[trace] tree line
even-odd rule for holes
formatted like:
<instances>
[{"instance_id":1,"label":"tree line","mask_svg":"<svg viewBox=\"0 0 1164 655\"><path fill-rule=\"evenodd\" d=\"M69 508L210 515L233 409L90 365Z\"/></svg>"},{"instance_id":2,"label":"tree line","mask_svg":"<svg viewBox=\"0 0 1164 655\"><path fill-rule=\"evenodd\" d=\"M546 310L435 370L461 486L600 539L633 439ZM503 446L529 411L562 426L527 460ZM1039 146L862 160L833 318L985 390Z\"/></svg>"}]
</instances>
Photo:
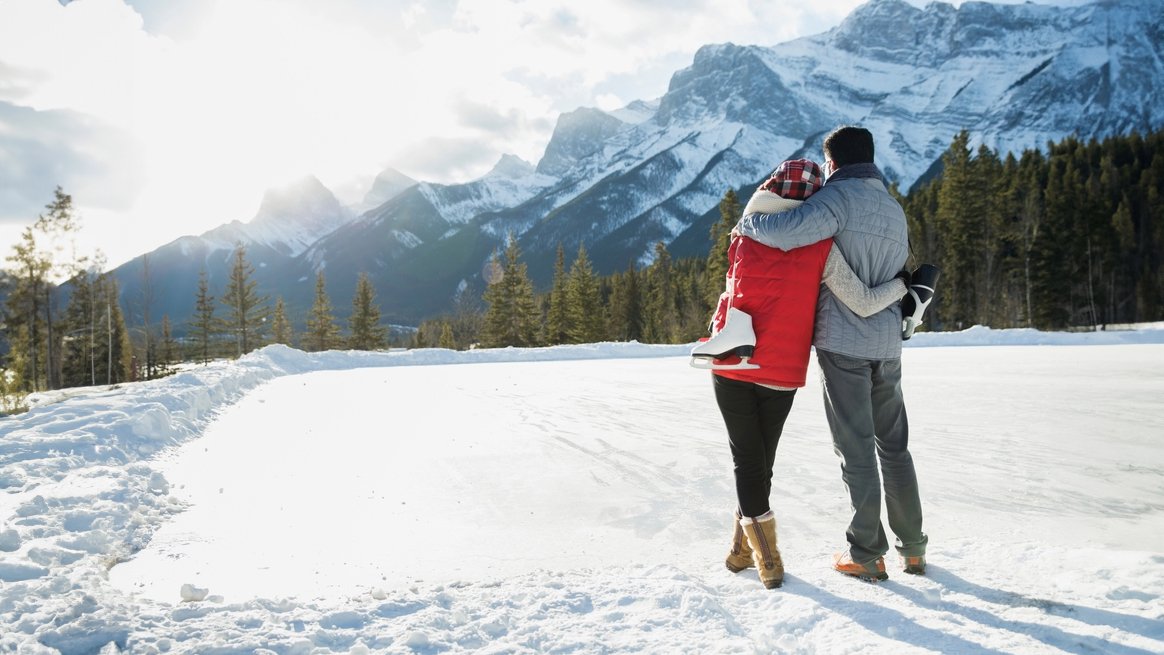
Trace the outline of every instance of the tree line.
<instances>
[{"instance_id":1,"label":"tree line","mask_svg":"<svg viewBox=\"0 0 1164 655\"><path fill-rule=\"evenodd\" d=\"M904 196L893 188L910 221L911 267L927 261L943 269L937 296L926 318L929 329L958 329L977 324L993 327L1098 328L1113 324L1164 319L1164 131L1083 142L1073 138L1005 158L985 146L971 152L969 133L962 132L941 157L941 173ZM69 237L79 229L70 196L58 188L43 214L23 232L7 259L3 323L7 348L0 373L0 403L22 393L69 386L111 384L168 374L176 363L238 356L274 342L316 351L334 348L379 349L390 344L368 275L360 274L345 336L325 290L324 272L318 272L314 301L301 334L294 334L283 299L260 295L244 247L237 247L228 281L216 299L202 271L184 341L175 341L167 315L156 325L128 328L122 315L116 280L103 269L103 259L79 257L69 249ZM650 263L628 262L625 270L604 276L595 273L583 244L567 268L565 250L559 245L550 288L538 292L530 279L512 234L486 267L484 294L460 293L451 313L422 322L404 346L451 348L529 346L633 340L650 343L686 343L706 335L711 311L724 286L729 232L740 216L741 204L734 190L728 190L719 204L719 219L710 227L710 250L705 257L674 259L663 243L656 243Z\"/></svg>"},{"instance_id":2,"label":"tree line","mask_svg":"<svg viewBox=\"0 0 1164 655\"><path fill-rule=\"evenodd\" d=\"M981 325L995 328L1102 329L1112 324L1158 321L1164 318L1164 131L1087 141L1072 138L1004 158L984 145L971 152L969 132L959 133L941 158L941 173L904 196L895 186L891 190L907 212L911 236L909 268L932 262L943 270L936 298L927 315L927 328L952 330ZM608 340L685 343L705 335L713 305L723 289L729 233L740 216L739 198L729 189L719 204L720 220L712 226L709 256L673 261L662 243L656 244L654 263L639 271L631 264L625 272L595 279L583 247L566 273L560 248L551 288L536 295L526 277L516 243L511 238L504 254L492 264L500 282L490 285L484 297L488 307L483 321L462 313L422 323L416 341L425 346L464 347L470 344L529 346Z\"/></svg>"},{"instance_id":3,"label":"tree line","mask_svg":"<svg viewBox=\"0 0 1164 655\"><path fill-rule=\"evenodd\" d=\"M1161 130L1144 136L1137 134L1084 142L1073 137L1048 145L1045 153L1034 149L1000 158L997 152L981 146L971 153L968 132L959 134L942 157L942 175L901 199L909 219L914 259L938 264L942 269L940 287L927 321L941 329L957 329L979 324L999 328L1022 327L1057 329L1161 320L1164 313L1164 134Z\"/></svg>"},{"instance_id":4,"label":"tree line","mask_svg":"<svg viewBox=\"0 0 1164 655\"><path fill-rule=\"evenodd\" d=\"M69 387L103 385L158 378L172 373L177 364L240 356L268 344L279 343L312 351L342 348L373 350L388 347L389 330L382 325L374 289L366 273L359 276L345 335L342 331L326 291L324 272L318 272L314 303L302 334L295 334L281 297L272 306L269 296L260 295L243 245L236 248L229 277L219 298L211 294L206 269L201 272L185 340L175 340L168 315L155 325L149 317L149 266L146 258L142 327L127 327L116 278L104 269L103 257L77 256L70 242L80 228L70 196L58 187L45 212L23 231L0 278L5 296L1 313L4 339L0 343L0 414L20 410L28 393Z\"/></svg>"}]
</instances>

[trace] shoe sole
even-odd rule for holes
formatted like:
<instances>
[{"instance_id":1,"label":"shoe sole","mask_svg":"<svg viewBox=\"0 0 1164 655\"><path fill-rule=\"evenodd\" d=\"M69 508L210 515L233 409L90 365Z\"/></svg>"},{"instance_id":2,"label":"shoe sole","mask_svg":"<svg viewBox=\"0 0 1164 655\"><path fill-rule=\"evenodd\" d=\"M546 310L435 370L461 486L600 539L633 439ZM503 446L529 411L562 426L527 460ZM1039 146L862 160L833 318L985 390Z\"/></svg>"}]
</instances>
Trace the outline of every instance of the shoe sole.
<instances>
[{"instance_id":1,"label":"shoe sole","mask_svg":"<svg viewBox=\"0 0 1164 655\"><path fill-rule=\"evenodd\" d=\"M889 579L888 573L860 573L843 571L835 569L839 573L843 575L861 580L866 582L875 583Z\"/></svg>"},{"instance_id":2,"label":"shoe sole","mask_svg":"<svg viewBox=\"0 0 1164 655\"><path fill-rule=\"evenodd\" d=\"M903 572L912 575L925 575L926 569L926 563L923 557L910 557L902 559ZM920 561L914 563L908 563L909 559L916 559Z\"/></svg>"},{"instance_id":3,"label":"shoe sole","mask_svg":"<svg viewBox=\"0 0 1164 655\"><path fill-rule=\"evenodd\" d=\"M737 567L725 562L725 567L733 573L738 573L753 567L750 566Z\"/></svg>"}]
</instances>

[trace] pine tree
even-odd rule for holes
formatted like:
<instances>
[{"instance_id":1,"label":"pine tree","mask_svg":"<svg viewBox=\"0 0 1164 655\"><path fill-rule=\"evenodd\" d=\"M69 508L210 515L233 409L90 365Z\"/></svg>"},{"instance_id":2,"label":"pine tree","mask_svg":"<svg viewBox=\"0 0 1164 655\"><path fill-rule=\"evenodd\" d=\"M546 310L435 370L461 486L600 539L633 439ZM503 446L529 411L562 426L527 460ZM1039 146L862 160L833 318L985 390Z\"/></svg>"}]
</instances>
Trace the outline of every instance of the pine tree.
<instances>
[{"instance_id":1,"label":"pine tree","mask_svg":"<svg viewBox=\"0 0 1164 655\"><path fill-rule=\"evenodd\" d=\"M655 247L655 261L646 270L643 335L647 343L672 343L678 332L678 321L675 288L672 272L672 261L664 243L658 242Z\"/></svg>"},{"instance_id":2,"label":"pine tree","mask_svg":"<svg viewBox=\"0 0 1164 655\"><path fill-rule=\"evenodd\" d=\"M110 273L104 273L98 279L97 306L105 305L104 320L106 329L98 334L104 338L104 345L98 340L97 376L98 384L102 383L102 373L104 373L105 384L115 384L133 380L133 352L127 327L118 301L120 294L116 280ZM97 321L99 326L103 318L99 317ZM105 355L102 367L101 354Z\"/></svg>"},{"instance_id":3,"label":"pine tree","mask_svg":"<svg viewBox=\"0 0 1164 655\"><path fill-rule=\"evenodd\" d=\"M968 132L964 131L957 136L942 158L943 165L942 182L939 192L936 221L942 234L945 247L940 254L941 260L943 293L942 318L956 327L969 327L977 322L979 305L981 258L984 248L984 225L987 218L987 202L990 194L995 192L992 179L978 179L970 155Z\"/></svg>"},{"instance_id":4,"label":"pine tree","mask_svg":"<svg viewBox=\"0 0 1164 655\"><path fill-rule=\"evenodd\" d=\"M67 387L112 384L130 379L132 356L128 335L119 305L116 281L109 273L97 273L95 268L75 277L72 282L73 292L62 323L65 336L62 349L62 385Z\"/></svg>"},{"instance_id":5,"label":"pine tree","mask_svg":"<svg viewBox=\"0 0 1164 655\"><path fill-rule=\"evenodd\" d=\"M274 343L290 346L293 344L293 329L286 315L286 310L284 301L282 297L278 297L276 302L272 320L272 339Z\"/></svg>"},{"instance_id":6,"label":"pine tree","mask_svg":"<svg viewBox=\"0 0 1164 655\"><path fill-rule=\"evenodd\" d=\"M605 336L605 313L602 305L598 282L594 274L584 246L580 246L575 261L573 262L566 287L566 312L568 319L568 337L570 343L591 343L603 340Z\"/></svg>"},{"instance_id":7,"label":"pine tree","mask_svg":"<svg viewBox=\"0 0 1164 655\"><path fill-rule=\"evenodd\" d=\"M452 350L456 350L457 348L451 324L444 322L442 325L439 341L439 347Z\"/></svg>"},{"instance_id":8,"label":"pine tree","mask_svg":"<svg viewBox=\"0 0 1164 655\"><path fill-rule=\"evenodd\" d=\"M570 319L568 315L567 280L564 264L564 248L560 242L557 248L547 314L546 321L546 342L551 345L566 343L569 338Z\"/></svg>"},{"instance_id":9,"label":"pine tree","mask_svg":"<svg viewBox=\"0 0 1164 655\"><path fill-rule=\"evenodd\" d=\"M1000 247L1003 225L1003 208L1000 204L1005 196L1002 182L1006 179L1003 174L1003 165L996 152L981 144L971 165L971 176L979 181L981 200L979 207L981 214L974 219L978 226L976 291L974 295L973 322L977 324L989 324L998 305L994 300L1000 284Z\"/></svg>"},{"instance_id":10,"label":"pine tree","mask_svg":"<svg viewBox=\"0 0 1164 655\"><path fill-rule=\"evenodd\" d=\"M728 266L727 255L731 240L731 231L741 217L741 207L735 191L729 188L719 203L720 220L712 225L710 232L711 248L707 258L706 271L706 300L713 306L724 291Z\"/></svg>"},{"instance_id":11,"label":"pine tree","mask_svg":"<svg viewBox=\"0 0 1164 655\"><path fill-rule=\"evenodd\" d=\"M631 263L624 273L612 276L609 306L610 322L609 335L611 339L621 341L642 340L642 301L639 290L639 275Z\"/></svg>"},{"instance_id":12,"label":"pine tree","mask_svg":"<svg viewBox=\"0 0 1164 655\"><path fill-rule=\"evenodd\" d=\"M71 239L79 229L79 222L75 215L71 197L58 186L54 191L54 200L46 205L47 212L39 215L34 223L23 231L8 260L13 264L11 275L15 285L7 300L5 323L9 332L20 336L9 345L23 349L21 359L27 369L20 372L30 391L58 387L60 355L54 304L55 276L70 277L84 265L84 260L65 253Z\"/></svg>"},{"instance_id":13,"label":"pine tree","mask_svg":"<svg viewBox=\"0 0 1164 655\"><path fill-rule=\"evenodd\" d=\"M482 338L484 345L491 347L503 347L507 346L526 347L538 345L538 331L540 319L526 265L520 261L520 251L515 237L510 234L502 262L495 254L491 263L492 269L498 272L485 291L484 300L488 305Z\"/></svg>"},{"instance_id":14,"label":"pine tree","mask_svg":"<svg viewBox=\"0 0 1164 655\"><path fill-rule=\"evenodd\" d=\"M238 357L260 346L263 328L269 313L267 305L268 297L259 295L257 291L257 282L253 280L254 268L246 260L245 247L240 244L235 251L234 262L222 301L227 308L226 328L235 336Z\"/></svg>"},{"instance_id":15,"label":"pine tree","mask_svg":"<svg viewBox=\"0 0 1164 655\"><path fill-rule=\"evenodd\" d=\"M454 298L454 310L451 325L454 341L458 348L463 348L476 343L480 340L484 323L484 310L481 299L466 288L458 291Z\"/></svg>"},{"instance_id":16,"label":"pine tree","mask_svg":"<svg viewBox=\"0 0 1164 655\"><path fill-rule=\"evenodd\" d=\"M159 375L163 376L172 374L174 369L173 366L178 360L178 351L177 344L173 337L171 325L168 314L163 314L161 328L162 334L158 357Z\"/></svg>"},{"instance_id":17,"label":"pine tree","mask_svg":"<svg viewBox=\"0 0 1164 655\"><path fill-rule=\"evenodd\" d=\"M375 302L375 291L366 273L361 273L358 279L356 293L353 299L353 311L349 320L349 329L351 334L350 343L352 348L360 350L377 350L385 347L387 339L387 330L380 325L380 311Z\"/></svg>"},{"instance_id":18,"label":"pine tree","mask_svg":"<svg viewBox=\"0 0 1164 655\"><path fill-rule=\"evenodd\" d=\"M209 292L208 274L205 268L200 271L193 319L190 324L190 333L194 340L196 351L195 359L203 363L209 362L211 358L211 345L217 335L221 333L222 325L214 316L215 307L214 298Z\"/></svg>"},{"instance_id":19,"label":"pine tree","mask_svg":"<svg viewBox=\"0 0 1164 655\"><path fill-rule=\"evenodd\" d=\"M332 307L326 289L324 273L321 269L317 274L315 297L306 326L306 330L303 341L308 351L323 351L331 349L338 345L339 337L339 329L335 322Z\"/></svg>"},{"instance_id":20,"label":"pine tree","mask_svg":"<svg viewBox=\"0 0 1164 655\"><path fill-rule=\"evenodd\" d=\"M97 384L96 370L97 348L97 325L95 291L95 274L87 271L72 279L72 292L62 320L64 334L62 348L61 387L93 386Z\"/></svg>"}]
</instances>

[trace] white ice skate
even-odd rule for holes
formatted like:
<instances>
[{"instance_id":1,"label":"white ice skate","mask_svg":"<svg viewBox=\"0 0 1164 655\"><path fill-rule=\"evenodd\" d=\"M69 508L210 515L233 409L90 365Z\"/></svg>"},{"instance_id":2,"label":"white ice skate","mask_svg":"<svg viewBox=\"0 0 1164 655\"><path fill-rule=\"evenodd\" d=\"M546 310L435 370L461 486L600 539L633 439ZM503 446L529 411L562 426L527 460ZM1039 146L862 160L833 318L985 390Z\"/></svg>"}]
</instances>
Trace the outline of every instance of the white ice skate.
<instances>
[{"instance_id":1,"label":"white ice skate","mask_svg":"<svg viewBox=\"0 0 1164 655\"><path fill-rule=\"evenodd\" d=\"M754 354L756 339L752 324L752 316L735 308L729 308L723 328L708 340L697 344L691 351L690 366L697 368L711 370L756 369L761 367L748 361ZM741 358L738 363L722 363L722 360L734 356Z\"/></svg>"},{"instance_id":2,"label":"white ice skate","mask_svg":"<svg viewBox=\"0 0 1164 655\"><path fill-rule=\"evenodd\" d=\"M924 313L933 299L937 281L940 275L940 271L936 266L929 264L923 264L911 274L911 281L906 295L902 301L903 324L902 339L907 341L918 327L922 324Z\"/></svg>"}]
</instances>

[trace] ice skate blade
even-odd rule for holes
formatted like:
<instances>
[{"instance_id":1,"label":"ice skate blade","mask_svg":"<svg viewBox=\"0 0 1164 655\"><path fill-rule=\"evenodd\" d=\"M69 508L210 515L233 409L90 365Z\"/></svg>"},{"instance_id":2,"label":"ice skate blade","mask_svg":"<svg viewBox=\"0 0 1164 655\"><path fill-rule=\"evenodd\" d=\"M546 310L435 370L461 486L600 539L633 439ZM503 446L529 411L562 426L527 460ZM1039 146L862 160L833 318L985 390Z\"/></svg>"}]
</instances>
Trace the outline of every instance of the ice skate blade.
<instances>
[{"instance_id":1,"label":"ice skate blade","mask_svg":"<svg viewBox=\"0 0 1164 655\"><path fill-rule=\"evenodd\" d=\"M691 367L703 370L744 370L759 369L760 365L751 364L747 358L742 358L741 362L734 364L717 364L714 358L703 356L692 356L689 362Z\"/></svg>"}]
</instances>

